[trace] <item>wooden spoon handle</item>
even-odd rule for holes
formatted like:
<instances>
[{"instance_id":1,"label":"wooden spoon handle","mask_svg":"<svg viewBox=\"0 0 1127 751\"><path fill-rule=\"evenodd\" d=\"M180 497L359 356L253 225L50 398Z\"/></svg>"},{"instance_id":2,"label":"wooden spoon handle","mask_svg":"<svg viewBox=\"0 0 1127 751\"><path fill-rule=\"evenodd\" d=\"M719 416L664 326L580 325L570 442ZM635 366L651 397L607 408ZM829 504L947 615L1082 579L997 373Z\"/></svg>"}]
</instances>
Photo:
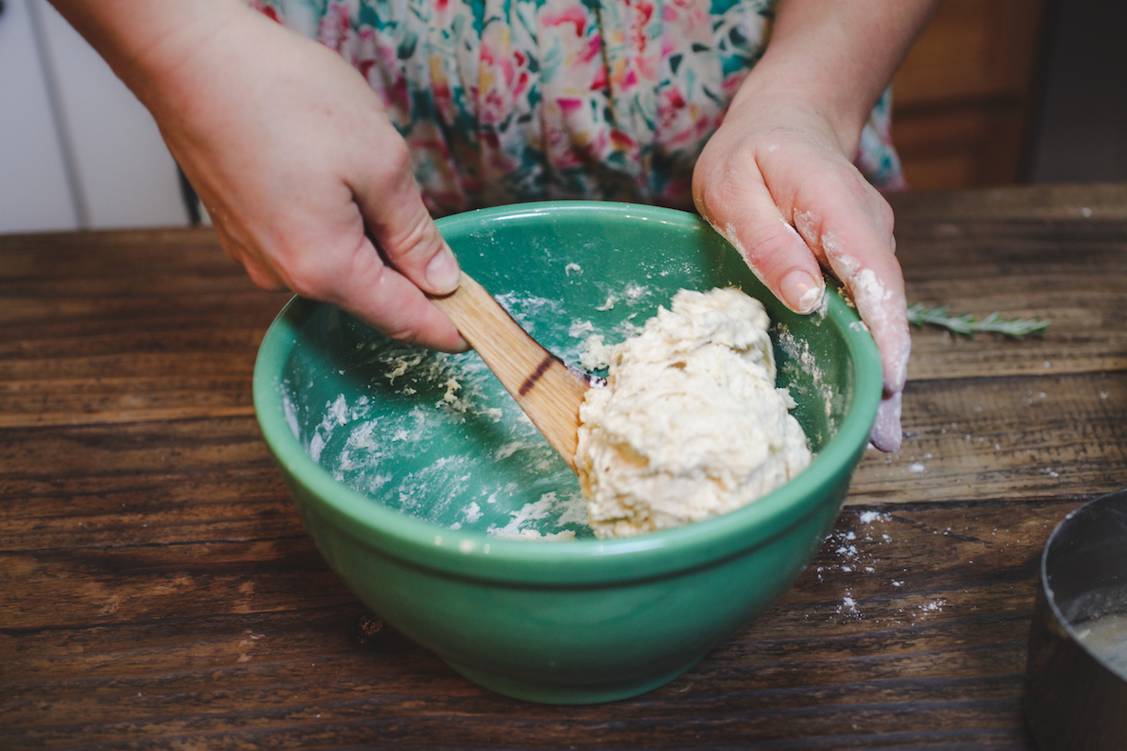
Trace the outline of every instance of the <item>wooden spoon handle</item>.
<instances>
[{"instance_id":1,"label":"wooden spoon handle","mask_svg":"<svg viewBox=\"0 0 1127 751\"><path fill-rule=\"evenodd\" d=\"M577 443L578 411L588 387L586 379L573 371L534 340L476 280L463 272L459 288L449 296L432 298L433 302L449 316L464 338L476 351L552 446L574 471L574 460Z\"/></svg>"}]
</instances>

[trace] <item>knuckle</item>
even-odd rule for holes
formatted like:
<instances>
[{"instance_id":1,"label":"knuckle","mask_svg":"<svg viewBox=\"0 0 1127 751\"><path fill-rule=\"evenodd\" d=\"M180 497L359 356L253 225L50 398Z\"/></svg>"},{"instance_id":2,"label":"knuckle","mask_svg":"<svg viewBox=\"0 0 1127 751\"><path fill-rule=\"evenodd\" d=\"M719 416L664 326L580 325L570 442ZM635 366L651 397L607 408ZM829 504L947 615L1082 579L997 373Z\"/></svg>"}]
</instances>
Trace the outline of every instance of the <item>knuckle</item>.
<instances>
[{"instance_id":1,"label":"knuckle","mask_svg":"<svg viewBox=\"0 0 1127 751\"><path fill-rule=\"evenodd\" d=\"M754 149L748 145L740 144L725 152L706 150L693 173L692 190L695 205L701 213L717 219L727 213L734 196L740 195L741 188L755 171L756 159Z\"/></svg>"},{"instance_id":2,"label":"knuckle","mask_svg":"<svg viewBox=\"0 0 1127 751\"><path fill-rule=\"evenodd\" d=\"M281 286L275 277L257 266L249 265L245 267L249 278L254 285L259 288L270 291L278 290Z\"/></svg>"},{"instance_id":3,"label":"knuckle","mask_svg":"<svg viewBox=\"0 0 1127 751\"><path fill-rule=\"evenodd\" d=\"M441 239L436 227L425 209L420 203L420 208L398 231L391 234L387 239L387 245L384 249L389 255L399 260L411 262L428 259L441 248Z\"/></svg>"},{"instance_id":4,"label":"knuckle","mask_svg":"<svg viewBox=\"0 0 1127 751\"><path fill-rule=\"evenodd\" d=\"M372 178L374 186L378 189L390 190L400 185L406 177L412 175L412 162L410 152L405 142L398 138L393 138L387 143L381 144L378 154L378 158L373 167Z\"/></svg>"},{"instance_id":5,"label":"knuckle","mask_svg":"<svg viewBox=\"0 0 1127 751\"><path fill-rule=\"evenodd\" d=\"M374 249L365 244L351 254L348 264L348 270L350 278L364 280L364 285L375 294L380 294L388 281L388 268L382 261Z\"/></svg>"},{"instance_id":6,"label":"knuckle","mask_svg":"<svg viewBox=\"0 0 1127 751\"><path fill-rule=\"evenodd\" d=\"M691 192L693 203L699 213L706 217L710 217L709 198L710 200L706 165L699 162L693 171L691 185Z\"/></svg>"},{"instance_id":7,"label":"knuckle","mask_svg":"<svg viewBox=\"0 0 1127 751\"><path fill-rule=\"evenodd\" d=\"M821 180L827 191L831 192L843 200L847 200L860 207L869 207L874 196L879 197L879 194L852 163L842 163L827 171Z\"/></svg>"},{"instance_id":8,"label":"knuckle","mask_svg":"<svg viewBox=\"0 0 1127 751\"><path fill-rule=\"evenodd\" d=\"M332 284L332 276L330 267L325 261L314 254L306 252L289 253L283 267L291 288L297 293L303 296L318 298L327 296Z\"/></svg>"},{"instance_id":9,"label":"knuckle","mask_svg":"<svg viewBox=\"0 0 1127 751\"><path fill-rule=\"evenodd\" d=\"M714 221L722 221L728 213L728 205L731 199L731 189L732 181L730 172L725 168L712 167L699 177L694 176L693 192L694 196L694 202L701 213Z\"/></svg>"},{"instance_id":10,"label":"knuckle","mask_svg":"<svg viewBox=\"0 0 1127 751\"><path fill-rule=\"evenodd\" d=\"M890 235L894 228L894 212L891 206L882 194L870 183L858 174L855 179L860 183L854 191L860 206L865 209L878 231L883 235Z\"/></svg>"},{"instance_id":11,"label":"knuckle","mask_svg":"<svg viewBox=\"0 0 1127 751\"><path fill-rule=\"evenodd\" d=\"M718 176L716 184L719 189L730 192L738 188L753 176L758 177L759 173L756 150L752 145L741 143L732 149L727 158L722 160L717 168Z\"/></svg>"},{"instance_id":12,"label":"knuckle","mask_svg":"<svg viewBox=\"0 0 1127 751\"><path fill-rule=\"evenodd\" d=\"M876 207L877 219L884 234L891 236L895 228L895 215L893 210L889 203L882 197L878 194L876 197Z\"/></svg>"},{"instance_id":13,"label":"knuckle","mask_svg":"<svg viewBox=\"0 0 1127 751\"><path fill-rule=\"evenodd\" d=\"M421 335L417 328L408 325L406 326L400 326L392 328L386 331L386 335L393 340L404 343L411 344L415 344L420 341Z\"/></svg>"},{"instance_id":14,"label":"knuckle","mask_svg":"<svg viewBox=\"0 0 1127 751\"><path fill-rule=\"evenodd\" d=\"M764 220L757 223L752 229L749 235L750 245L747 249L748 261L758 268L766 269L788 261L793 247L792 238L781 222L773 222ZM774 224L779 224L777 228L770 226Z\"/></svg>"}]
</instances>

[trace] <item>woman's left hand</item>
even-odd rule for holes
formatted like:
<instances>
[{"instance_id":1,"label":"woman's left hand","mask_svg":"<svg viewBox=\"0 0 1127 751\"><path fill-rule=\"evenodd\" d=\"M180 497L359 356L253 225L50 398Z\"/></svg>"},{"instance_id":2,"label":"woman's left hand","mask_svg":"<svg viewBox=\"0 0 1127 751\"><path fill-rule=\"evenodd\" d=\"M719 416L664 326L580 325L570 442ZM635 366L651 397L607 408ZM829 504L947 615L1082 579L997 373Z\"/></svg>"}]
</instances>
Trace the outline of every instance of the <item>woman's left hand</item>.
<instances>
[{"instance_id":1,"label":"woman's left hand","mask_svg":"<svg viewBox=\"0 0 1127 751\"><path fill-rule=\"evenodd\" d=\"M843 282L880 349L884 376L884 395L871 436L876 448L895 452L901 444L900 406L910 348L903 278L894 254L893 213L887 202L861 175L850 159L856 144L840 138L829 117L798 97L775 94L750 95L742 91L700 156L693 174L693 197L699 212L738 249L762 282L792 310L807 314L819 308L824 294L823 268Z\"/></svg>"}]
</instances>

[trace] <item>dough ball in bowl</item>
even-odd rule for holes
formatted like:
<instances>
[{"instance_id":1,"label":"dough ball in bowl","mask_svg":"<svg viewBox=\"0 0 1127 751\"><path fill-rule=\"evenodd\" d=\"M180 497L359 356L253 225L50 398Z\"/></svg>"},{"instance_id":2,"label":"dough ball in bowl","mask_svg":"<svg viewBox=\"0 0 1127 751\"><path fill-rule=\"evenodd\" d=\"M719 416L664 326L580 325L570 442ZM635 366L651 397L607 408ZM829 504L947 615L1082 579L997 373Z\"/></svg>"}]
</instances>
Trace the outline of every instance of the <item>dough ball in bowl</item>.
<instances>
[{"instance_id":1,"label":"dough ball in bowl","mask_svg":"<svg viewBox=\"0 0 1127 751\"><path fill-rule=\"evenodd\" d=\"M587 501L588 523L599 537L619 537L681 526L734 510L754 501L793 478L811 462L811 453L800 423L788 412L796 406L787 389L776 387L776 364L768 331L769 319L762 303L731 286L703 292L682 290L637 333L608 351L608 384L589 390L580 411L576 465Z\"/></svg>"}]
</instances>

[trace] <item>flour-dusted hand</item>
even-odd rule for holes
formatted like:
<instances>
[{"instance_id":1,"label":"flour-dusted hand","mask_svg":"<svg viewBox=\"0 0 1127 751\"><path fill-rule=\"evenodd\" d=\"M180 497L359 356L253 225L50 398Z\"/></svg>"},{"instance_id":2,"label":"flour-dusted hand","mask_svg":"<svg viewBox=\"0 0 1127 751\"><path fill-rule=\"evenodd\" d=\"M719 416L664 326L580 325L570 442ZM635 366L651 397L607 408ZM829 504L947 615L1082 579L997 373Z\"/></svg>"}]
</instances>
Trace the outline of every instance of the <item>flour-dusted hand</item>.
<instances>
[{"instance_id":1,"label":"flour-dusted hand","mask_svg":"<svg viewBox=\"0 0 1127 751\"><path fill-rule=\"evenodd\" d=\"M792 100L766 101L760 98L743 109L737 103L706 147L694 172L694 198L701 213L739 250L752 269L786 305L800 314L817 309L825 292L820 265L843 282L881 350L885 393L871 437L876 447L895 451L900 445L900 395L904 386L910 345L902 273L894 255L893 214L887 203L845 156L828 123L815 112Z\"/></svg>"},{"instance_id":2,"label":"flour-dusted hand","mask_svg":"<svg viewBox=\"0 0 1127 751\"><path fill-rule=\"evenodd\" d=\"M153 114L168 145L207 207L224 249L244 266L254 283L267 288L287 287L306 296L336 304L395 338L450 351L467 347L451 322L423 293L444 294L456 289L460 274L456 261L426 210L412 172L410 153L365 80L337 54L230 0L138 5L120 0L55 0L61 12L96 45Z\"/></svg>"},{"instance_id":3,"label":"flour-dusted hand","mask_svg":"<svg viewBox=\"0 0 1127 751\"><path fill-rule=\"evenodd\" d=\"M893 214L887 203L851 163L872 107L906 53L909 44L936 5L936 0L876 0L870 3L827 3L816 0L779 0L768 49L742 83L720 127L707 144L694 170L693 197L700 212L742 252L751 267L783 302L800 313L816 310L825 292L819 266L843 281L881 351L885 392L872 433L872 441L880 450L895 451L901 444L900 407L910 348L902 274L894 253Z\"/></svg>"}]
</instances>

